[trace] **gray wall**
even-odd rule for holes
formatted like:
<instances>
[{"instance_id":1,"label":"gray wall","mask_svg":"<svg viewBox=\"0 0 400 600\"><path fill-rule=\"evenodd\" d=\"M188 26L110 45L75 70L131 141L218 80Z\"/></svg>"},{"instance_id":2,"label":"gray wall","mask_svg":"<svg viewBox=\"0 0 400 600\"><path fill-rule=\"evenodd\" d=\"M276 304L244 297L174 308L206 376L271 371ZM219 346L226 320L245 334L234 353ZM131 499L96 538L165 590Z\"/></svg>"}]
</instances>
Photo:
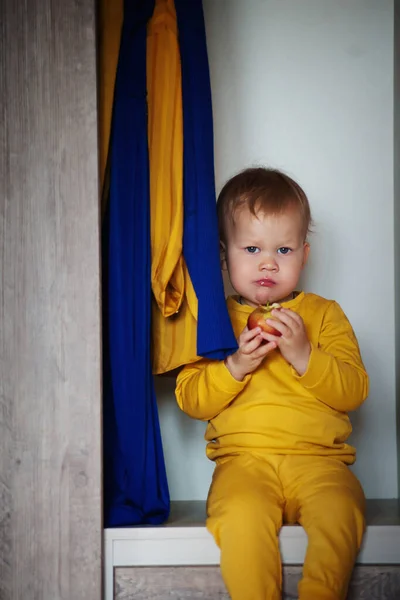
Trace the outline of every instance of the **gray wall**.
<instances>
[{"instance_id":1,"label":"gray wall","mask_svg":"<svg viewBox=\"0 0 400 600\"><path fill-rule=\"evenodd\" d=\"M101 429L99 255L95 21L94 0L1 0L0 9L0 379L0 600L99 600L101 596Z\"/></svg>"}]
</instances>

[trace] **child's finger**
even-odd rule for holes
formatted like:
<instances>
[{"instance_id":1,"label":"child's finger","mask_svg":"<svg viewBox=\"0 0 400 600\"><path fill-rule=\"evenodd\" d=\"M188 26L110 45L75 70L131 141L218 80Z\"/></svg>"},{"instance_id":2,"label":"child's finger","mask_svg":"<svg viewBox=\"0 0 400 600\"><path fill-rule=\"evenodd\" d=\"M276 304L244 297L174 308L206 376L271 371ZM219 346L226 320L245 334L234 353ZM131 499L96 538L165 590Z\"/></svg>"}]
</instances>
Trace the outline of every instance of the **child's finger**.
<instances>
[{"instance_id":1,"label":"child's finger","mask_svg":"<svg viewBox=\"0 0 400 600\"><path fill-rule=\"evenodd\" d=\"M266 343L268 344L263 344L258 348L254 351L252 356L257 359L265 357L268 353L277 348L277 344L276 340L271 342Z\"/></svg>"},{"instance_id":2,"label":"child's finger","mask_svg":"<svg viewBox=\"0 0 400 600\"><path fill-rule=\"evenodd\" d=\"M293 319L299 323L303 323L303 320L301 316L297 313L291 310L286 308L282 308L281 310L283 315L284 314L289 315Z\"/></svg>"},{"instance_id":3,"label":"child's finger","mask_svg":"<svg viewBox=\"0 0 400 600\"><path fill-rule=\"evenodd\" d=\"M263 341L263 337L259 332L254 338L240 345L240 350L243 354L248 355L253 353L255 349L257 349Z\"/></svg>"},{"instance_id":4,"label":"child's finger","mask_svg":"<svg viewBox=\"0 0 400 600\"><path fill-rule=\"evenodd\" d=\"M260 334L261 330L260 326L250 330L246 327L242 332L239 337L239 345L242 344L246 343L250 341Z\"/></svg>"},{"instance_id":5,"label":"child's finger","mask_svg":"<svg viewBox=\"0 0 400 600\"><path fill-rule=\"evenodd\" d=\"M275 318L286 325L292 330L299 327L303 324L302 318L294 312L287 309L281 309L273 313Z\"/></svg>"},{"instance_id":6,"label":"child's finger","mask_svg":"<svg viewBox=\"0 0 400 600\"><path fill-rule=\"evenodd\" d=\"M261 335L263 339L267 342L274 342L277 346L281 338L280 336L276 336L272 334L265 332L262 331L260 335Z\"/></svg>"},{"instance_id":7,"label":"child's finger","mask_svg":"<svg viewBox=\"0 0 400 600\"><path fill-rule=\"evenodd\" d=\"M283 337L290 329L287 324L284 323L275 319L267 319L266 321L268 325L272 327L276 330L280 332Z\"/></svg>"}]
</instances>

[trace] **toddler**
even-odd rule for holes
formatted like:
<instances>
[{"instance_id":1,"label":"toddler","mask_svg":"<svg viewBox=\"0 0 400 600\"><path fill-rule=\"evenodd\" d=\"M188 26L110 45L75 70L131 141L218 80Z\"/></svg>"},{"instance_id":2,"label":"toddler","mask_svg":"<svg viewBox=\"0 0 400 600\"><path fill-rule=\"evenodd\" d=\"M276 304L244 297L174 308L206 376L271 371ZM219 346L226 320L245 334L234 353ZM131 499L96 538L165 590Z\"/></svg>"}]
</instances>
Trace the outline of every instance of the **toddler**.
<instances>
[{"instance_id":1,"label":"toddler","mask_svg":"<svg viewBox=\"0 0 400 600\"><path fill-rule=\"evenodd\" d=\"M348 412L358 408L368 395L368 377L363 365L358 344L350 323L337 302L296 289L300 275L307 262L310 247L307 241L311 219L309 203L304 191L294 180L275 169L252 168L241 172L226 183L219 196L217 206L220 228L222 269L227 269L235 295L226 299L239 349L224 361L201 360L183 368L177 379L176 396L180 408L191 417L207 421L207 456L216 463L207 503L207 526L221 550L221 572L232 600L276 600L282 597L282 581L278 534L283 522L301 524L307 533L308 545L298 592L301 600L345 600L350 577L363 538L365 498L360 484L348 466L355 461L355 449L347 443L351 428ZM272 311L273 320L267 320L281 336L266 333L259 328L248 330L247 319L256 306L278 302L282 307Z\"/></svg>"}]
</instances>

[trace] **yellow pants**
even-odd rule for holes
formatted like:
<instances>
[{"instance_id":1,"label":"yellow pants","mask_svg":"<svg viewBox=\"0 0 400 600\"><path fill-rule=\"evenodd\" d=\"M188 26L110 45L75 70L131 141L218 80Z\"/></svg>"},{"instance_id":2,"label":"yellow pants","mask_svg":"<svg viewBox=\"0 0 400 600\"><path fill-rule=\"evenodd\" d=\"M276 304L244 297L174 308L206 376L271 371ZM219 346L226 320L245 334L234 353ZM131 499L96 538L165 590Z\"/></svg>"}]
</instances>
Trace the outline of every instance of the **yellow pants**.
<instances>
[{"instance_id":1,"label":"yellow pants","mask_svg":"<svg viewBox=\"0 0 400 600\"><path fill-rule=\"evenodd\" d=\"M358 480L346 465L336 459L311 456L273 455L262 457L246 454L220 460L215 469L207 503L207 526L221 550L221 568L222 576L232 600L276 600L281 598L282 580L278 536L282 523L300 523L308 535L308 546L303 569L303 577L299 584L299 600L345 600L352 571L361 543L365 525L364 516L365 502L364 493Z\"/></svg>"}]
</instances>

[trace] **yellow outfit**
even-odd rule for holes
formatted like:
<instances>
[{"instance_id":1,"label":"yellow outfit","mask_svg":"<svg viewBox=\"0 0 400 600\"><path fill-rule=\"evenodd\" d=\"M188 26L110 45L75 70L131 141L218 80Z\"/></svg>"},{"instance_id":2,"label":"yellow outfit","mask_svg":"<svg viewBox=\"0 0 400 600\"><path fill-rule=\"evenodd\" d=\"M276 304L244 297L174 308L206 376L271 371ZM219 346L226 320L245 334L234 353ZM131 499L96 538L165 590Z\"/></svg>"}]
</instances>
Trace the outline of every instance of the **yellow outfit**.
<instances>
[{"instance_id":1,"label":"yellow outfit","mask_svg":"<svg viewBox=\"0 0 400 600\"><path fill-rule=\"evenodd\" d=\"M184 368L178 376L176 393L179 406L192 417L209 421L206 433L208 457L217 463L207 503L207 526L221 549L221 568L223 577L233 600L260 600L281 598L281 572L277 536L282 521L302 523L307 533L309 544L299 591L301 600L344 600L355 559L361 543L364 527L364 497L360 484L347 465L355 461L355 451L346 441L352 430L347 412L360 406L368 394L368 378L361 359L358 344L350 324L338 304L315 295L301 292L295 299L282 304L302 316L312 348L308 367L304 376L299 376L277 350L272 352L254 372L240 381L234 380L223 362L202 360ZM236 336L241 333L253 309L230 297L228 307Z\"/></svg>"}]
</instances>

